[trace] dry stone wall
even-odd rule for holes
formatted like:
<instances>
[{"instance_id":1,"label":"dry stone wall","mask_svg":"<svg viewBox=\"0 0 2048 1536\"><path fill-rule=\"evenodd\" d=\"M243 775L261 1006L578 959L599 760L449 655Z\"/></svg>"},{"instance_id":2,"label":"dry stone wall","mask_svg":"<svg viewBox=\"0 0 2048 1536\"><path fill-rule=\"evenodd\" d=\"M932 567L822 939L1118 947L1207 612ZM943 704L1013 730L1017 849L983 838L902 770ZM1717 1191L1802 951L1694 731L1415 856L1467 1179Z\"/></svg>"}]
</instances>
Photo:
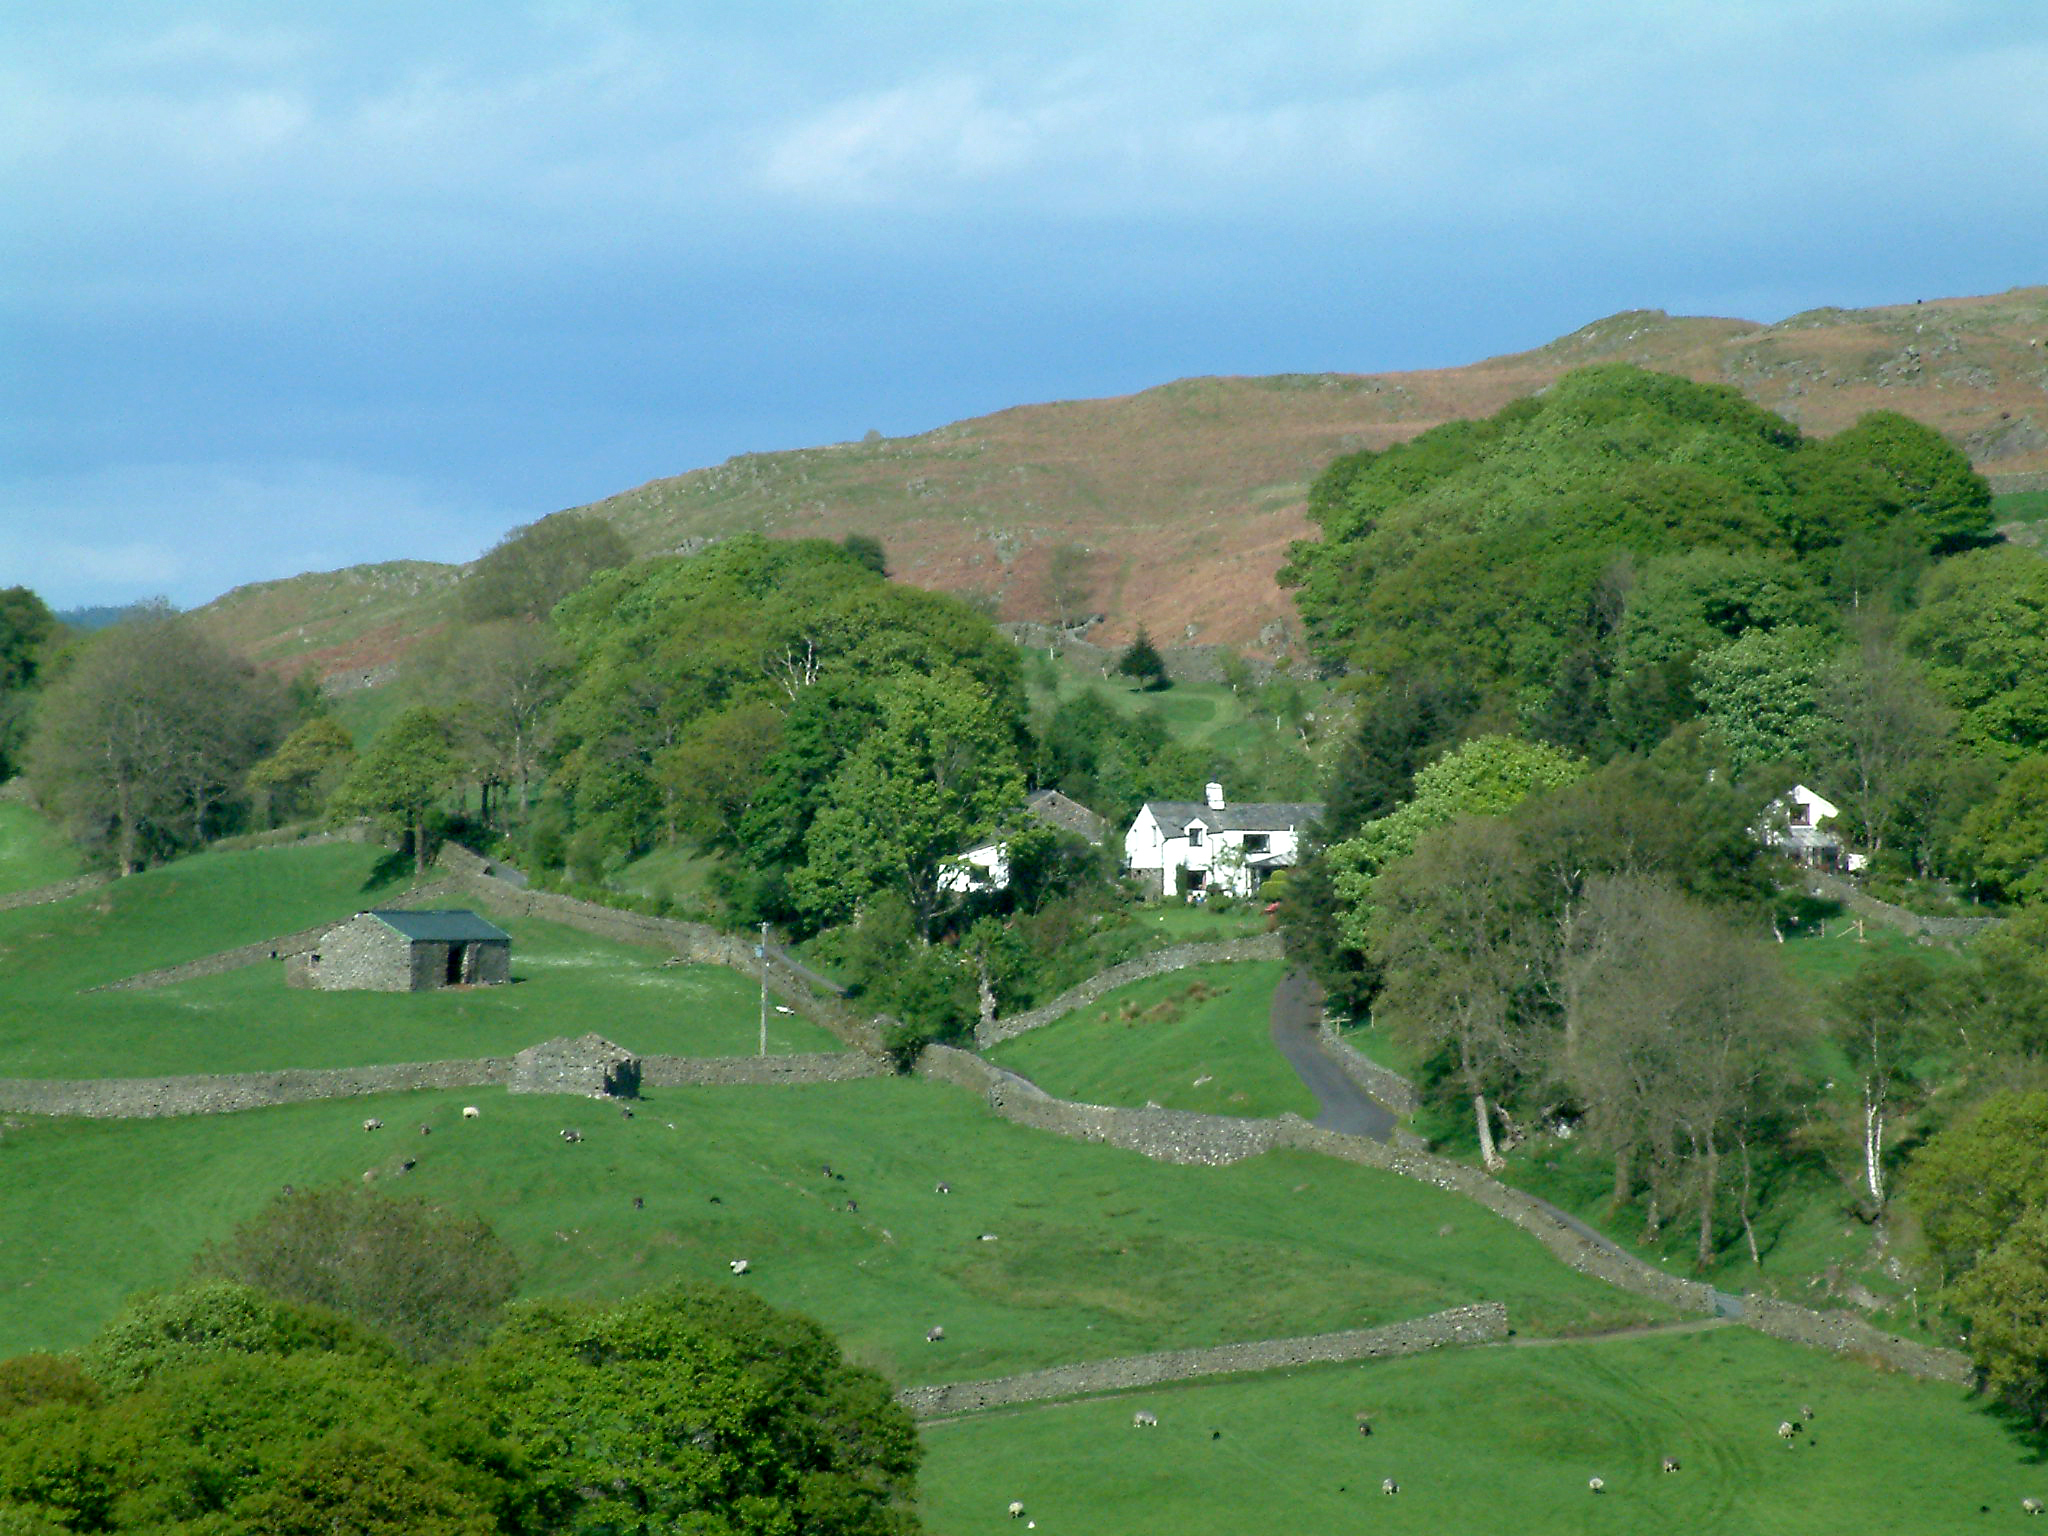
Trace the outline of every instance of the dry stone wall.
<instances>
[{"instance_id":1,"label":"dry stone wall","mask_svg":"<svg viewBox=\"0 0 2048 1536\"><path fill-rule=\"evenodd\" d=\"M1325 1051L1346 1075L1369 1095L1398 1115L1413 1115L1421 1105L1416 1087L1404 1077L1373 1061L1344 1040L1341 1033L1326 1017L1318 1021L1318 1038Z\"/></svg>"},{"instance_id":2,"label":"dry stone wall","mask_svg":"<svg viewBox=\"0 0 2048 1536\"><path fill-rule=\"evenodd\" d=\"M1276 1370L1305 1365L1393 1357L1444 1347L1492 1342L1507 1336L1507 1312L1500 1303L1481 1303L1377 1328L1125 1357L1052 1368L1004 1378L911 1388L898 1393L898 1400L918 1419L940 1418L1007 1406L1089 1394L1118 1392L1215 1375Z\"/></svg>"},{"instance_id":3,"label":"dry stone wall","mask_svg":"<svg viewBox=\"0 0 2048 1536\"><path fill-rule=\"evenodd\" d=\"M59 902L84 892L110 884L113 877L106 873L90 873L60 882L23 891L0 894L0 912Z\"/></svg>"},{"instance_id":4,"label":"dry stone wall","mask_svg":"<svg viewBox=\"0 0 2048 1536\"><path fill-rule=\"evenodd\" d=\"M1176 946L1143 955L1104 970L1038 1008L997 1018L976 1029L976 1044L983 1049L1048 1024L1095 1001L1111 990L1138 980L1199 965L1257 960L1278 960L1285 956L1279 934L1261 934L1233 940Z\"/></svg>"},{"instance_id":5,"label":"dry stone wall","mask_svg":"<svg viewBox=\"0 0 2048 1536\"><path fill-rule=\"evenodd\" d=\"M1894 1369L1922 1378L1967 1385L1975 1381L1975 1370L1968 1358L1957 1352L1926 1346L1885 1333L1858 1316L1840 1311L1821 1313L1771 1298L1751 1295L1744 1298L1743 1322L1761 1332L1788 1341L1847 1355L1873 1358Z\"/></svg>"},{"instance_id":6,"label":"dry stone wall","mask_svg":"<svg viewBox=\"0 0 2048 1536\"><path fill-rule=\"evenodd\" d=\"M150 989L226 972L278 959L290 961L311 951L335 925L327 923L317 927L258 941L191 961L138 974L88 990L95 991L113 991Z\"/></svg>"},{"instance_id":7,"label":"dry stone wall","mask_svg":"<svg viewBox=\"0 0 2048 1536\"><path fill-rule=\"evenodd\" d=\"M1558 1261L1587 1276L1688 1312L1713 1316L1722 1310L1722 1299L1712 1286L1674 1276L1578 1231L1541 1202L1472 1168L1418 1149L1321 1129L1290 1113L1275 1120L1242 1120L1155 1109L1128 1109L1068 1103L968 1052L932 1045L918 1058L919 1073L979 1092L1001 1117L1075 1138L1113 1144L1159 1161L1218 1164L1234 1162L1280 1146L1308 1150L1424 1182L1478 1203L1537 1239ZM1965 1380L1971 1368L1963 1355L1893 1340L1845 1315L1829 1317L1765 1298L1743 1297L1741 1321L1781 1338L1879 1356L1902 1371L1943 1380Z\"/></svg>"},{"instance_id":8,"label":"dry stone wall","mask_svg":"<svg viewBox=\"0 0 2048 1536\"><path fill-rule=\"evenodd\" d=\"M1810 894L1838 901L1860 915L1911 935L1941 938L1969 938L1996 924L2000 920L1993 917L1931 917L1882 901L1844 880L1821 871L1806 871L1806 879Z\"/></svg>"},{"instance_id":9,"label":"dry stone wall","mask_svg":"<svg viewBox=\"0 0 2048 1536\"><path fill-rule=\"evenodd\" d=\"M0 1079L0 1112L97 1119L150 1118L224 1113L289 1104L414 1090L483 1087L513 1088L520 1071L518 1058L489 1058L323 1070L284 1070L250 1073L97 1080ZM671 1086L824 1083L891 1074L887 1059L847 1051L773 1057L711 1058L652 1056L639 1059L640 1086ZM546 1066L537 1061L528 1068L522 1091L588 1095L595 1091L587 1080L565 1076L552 1088L543 1082Z\"/></svg>"}]
</instances>

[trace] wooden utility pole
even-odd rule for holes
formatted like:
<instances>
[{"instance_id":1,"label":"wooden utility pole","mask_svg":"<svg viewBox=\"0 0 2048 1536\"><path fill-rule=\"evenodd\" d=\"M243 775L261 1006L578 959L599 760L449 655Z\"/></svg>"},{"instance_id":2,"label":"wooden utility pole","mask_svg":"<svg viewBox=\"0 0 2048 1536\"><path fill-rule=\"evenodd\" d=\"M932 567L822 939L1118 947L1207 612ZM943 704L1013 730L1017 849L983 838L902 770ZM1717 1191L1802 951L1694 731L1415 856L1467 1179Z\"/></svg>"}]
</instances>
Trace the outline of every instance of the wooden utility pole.
<instances>
[{"instance_id":1,"label":"wooden utility pole","mask_svg":"<svg viewBox=\"0 0 2048 1536\"><path fill-rule=\"evenodd\" d=\"M764 1058L768 1053L767 1025L768 1021L767 952L769 924L764 920L760 926L760 940L756 952L760 967L760 1017L759 1054Z\"/></svg>"}]
</instances>

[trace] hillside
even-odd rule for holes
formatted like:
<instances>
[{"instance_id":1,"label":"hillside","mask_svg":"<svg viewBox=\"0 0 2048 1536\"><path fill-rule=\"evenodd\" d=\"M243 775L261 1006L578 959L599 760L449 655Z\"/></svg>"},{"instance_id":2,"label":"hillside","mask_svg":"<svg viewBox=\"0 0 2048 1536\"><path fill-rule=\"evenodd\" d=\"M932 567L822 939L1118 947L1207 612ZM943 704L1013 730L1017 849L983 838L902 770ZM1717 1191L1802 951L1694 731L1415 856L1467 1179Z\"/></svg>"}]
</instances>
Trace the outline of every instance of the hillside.
<instances>
[{"instance_id":1,"label":"hillside","mask_svg":"<svg viewBox=\"0 0 2048 1536\"><path fill-rule=\"evenodd\" d=\"M1163 643L1225 643L1282 655L1298 629L1288 596L1272 582L1289 542L1309 532L1303 509L1306 485L1336 453L1400 441L1444 420L1489 414L1577 366L1613 359L1734 386L1813 433L1834 432L1870 409L1896 409L1943 430L2005 491L2048 487L2048 286L1860 310L1818 309L1771 325L1634 310L1598 321L1538 349L1453 368L1373 375L1329 374L1189 379L1118 398L1024 406L907 437L746 456L628 490L584 509L613 519L638 551L686 550L739 529L789 536L868 533L884 540L895 575L921 586L994 598L1004 619L1051 618L1048 570L1053 549L1078 544L1092 552L1082 609L1107 616L1097 637L1119 643L1142 621ZM203 611L221 634L267 659L302 658L327 675L375 667L433 626L457 568L405 562L237 589Z\"/></svg>"}]
</instances>

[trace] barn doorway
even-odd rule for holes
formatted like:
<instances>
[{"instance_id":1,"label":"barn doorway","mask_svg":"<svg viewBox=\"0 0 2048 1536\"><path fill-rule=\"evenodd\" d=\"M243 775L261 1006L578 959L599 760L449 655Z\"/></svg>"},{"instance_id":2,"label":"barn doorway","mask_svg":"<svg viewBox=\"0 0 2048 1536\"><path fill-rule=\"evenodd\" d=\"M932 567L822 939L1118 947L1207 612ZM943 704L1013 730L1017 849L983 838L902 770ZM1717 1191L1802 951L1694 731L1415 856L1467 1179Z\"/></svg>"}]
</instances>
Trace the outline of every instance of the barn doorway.
<instances>
[{"instance_id":1,"label":"barn doorway","mask_svg":"<svg viewBox=\"0 0 2048 1536\"><path fill-rule=\"evenodd\" d=\"M451 942L447 949L444 984L450 986L460 985L465 981L464 968L465 957L468 945Z\"/></svg>"}]
</instances>

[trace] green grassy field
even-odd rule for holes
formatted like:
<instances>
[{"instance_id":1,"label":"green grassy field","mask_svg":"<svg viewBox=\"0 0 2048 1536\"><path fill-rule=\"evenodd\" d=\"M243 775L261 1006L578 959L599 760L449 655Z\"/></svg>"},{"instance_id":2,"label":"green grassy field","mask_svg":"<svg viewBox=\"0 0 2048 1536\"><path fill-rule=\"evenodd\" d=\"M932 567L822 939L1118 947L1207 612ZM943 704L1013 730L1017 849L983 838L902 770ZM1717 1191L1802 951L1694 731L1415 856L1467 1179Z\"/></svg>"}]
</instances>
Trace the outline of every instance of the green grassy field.
<instances>
[{"instance_id":1,"label":"green grassy field","mask_svg":"<svg viewBox=\"0 0 2048 1536\"><path fill-rule=\"evenodd\" d=\"M758 1046L758 988L752 980L719 966L665 966L659 949L612 942L538 920L507 919L514 941L514 986L411 994L327 993L287 988L281 966L268 964L155 989L88 993L84 988L386 903L402 904L404 887L378 879L381 854L355 844L204 854L55 905L0 914L0 1075L90 1077L339 1066L508 1054L550 1037L595 1031L640 1052L700 1055L746 1054ZM837 1039L801 1018L770 1012L771 1051L838 1050Z\"/></svg>"},{"instance_id":2,"label":"green grassy field","mask_svg":"<svg viewBox=\"0 0 2048 1536\"><path fill-rule=\"evenodd\" d=\"M82 872L83 866L75 850L50 823L33 808L16 800L0 800L0 892L23 891L68 879Z\"/></svg>"},{"instance_id":3,"label":"green grassy field","mask_svg":"<svg viewBox=\"0 0 2048 1536\"><path fill-rule=\"evenodd\" d=\"M1271 1001L1285 968L1279 961L1191 967L1117 988L1086 1008L992 1049L989 1057L1060 1097L1102 1104L1140 1106L1150 1102L1169 1108L1265 1118L1290 1110L1313 1120L1318 1106L1269 1039Z\"/></svg>"},{"instance_id":4,"label":"green grassy field","mask_svg":"<svg viewBox=\"0 0 2048 1536\"><path fill-rule=\"evenodd\" d=\"M24 1120L0 1141L0 1355L79 1344L132 1289L174 1281L200 1244L250 1214L285 1183L307 1187L383 1169L391 1186L486 1214L523 1259L530 1294L608 1296L682 1276L729 1281L728 1259L749 1258L748 1287L824 1321L857 1357L904 1382L968 1378L1135 1352L1373 1325L1480 1299L1501 1299L1523 1332L1591 1331L1669 1316L1660 1307L1577 1276L1504 1221L1431 1187L1304 1153L1275 1153L1225 1168L1178 1167L1008 1124L961 1090L909 1078L804 1087L655 1090L628 1120L609 1104L478 1090L360 1098L202 1118L125 1122ZM587 1140L570 1147L556 1133L577 1126ZM949 1335L941 1347L922 1341L935 1323ZM479 1121L459 1118L465 1101L483 1109ZM390 1129L364 1133L370 1114Z\"/></svg>"},{"instance_id":5,"label":"green grassy field","mask_svg":"<svg viewBox=\"0 0 2048 1536\"><path fill-rule=\"evenodd\" d=\"M2023 1528L2022 1497L2048 1495L2039 1457L1957 1389L1912 1381L1735 1329L1534 1348L1492 1347L1158 1389L1131 1395L1017 1409L927 1426L921 1508L933 1536L1015 1531L1005 1507L1018 1498L1040 1531L1093 1536L1167 1530L1185 1536L1238 1536L1249 1531L1569 1534L1862 1536L1873 1531L1924 1535ZM1816 1410L1808 1431L1788 1446L1774 1431L1804 1405ZM1157 1414L1157 1429L1134 1431L1130 1415L1140 1405ZM1356 1434L1357 1413L1373 1414L1373 1436ZM1397 1498L1381 1494L1384 1477L1401 1485ZM1661 1473L1664 1456L1678 1457L1680 1472Z\"/></svg>"}]
</instances>

